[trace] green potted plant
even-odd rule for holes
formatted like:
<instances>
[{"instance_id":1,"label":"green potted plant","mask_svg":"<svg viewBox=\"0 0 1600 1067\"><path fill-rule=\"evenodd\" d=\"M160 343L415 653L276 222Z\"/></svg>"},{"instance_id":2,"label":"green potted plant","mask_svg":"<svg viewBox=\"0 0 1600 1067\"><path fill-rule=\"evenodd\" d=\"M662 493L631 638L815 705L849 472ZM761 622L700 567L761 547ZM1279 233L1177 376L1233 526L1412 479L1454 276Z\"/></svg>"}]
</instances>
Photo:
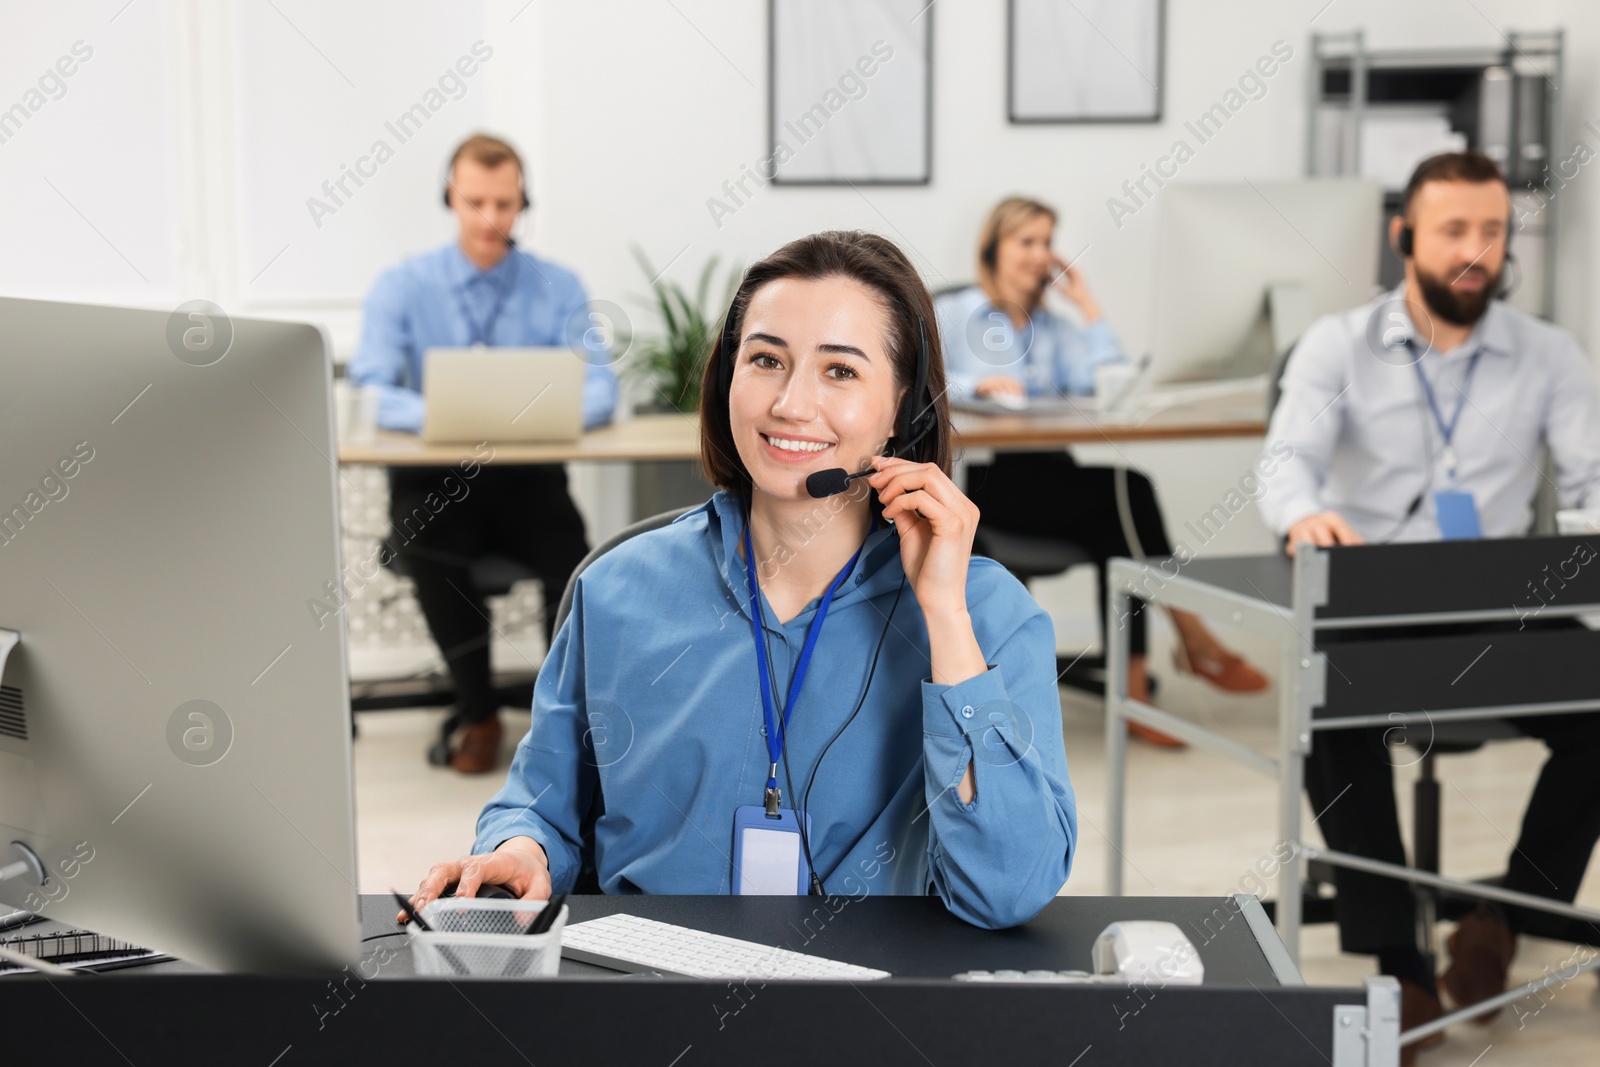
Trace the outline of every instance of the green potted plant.
<instances>
[{"instance_id":1,"label":"green potted plant","mask_svg":"<svg viewBox=\"0 0 1600 1067\"><path fill-rule=\"evenodd\" d=\"M637 410L694 412L698 408L701 376L705 361L720 328L722 318L743 274L736 264L730 271L720 302L708 305L707 300L718 263L716 256L710 258L700 272L692 295L675 281L664 278L654 268L642 250L635 246L632 252L651 284L652 297L635 299L655 311L664 328L660 334L627 337L628 355L619 369L625 381L643 385L651 396Z\"/></svg>"},{"instance_id":2,"label":"green potted plant","mask_svg":"<svg viewBox=\"0 0 1600 1067\"><path fill-rule=\"evenodd\" d=\"M721 327L723 316L743 275L737 264L731 267L719 302L707 303L719 261L713 256L701 269L692 294L676 282L663 278L637 245L631 251L651 284L651 298L634 298L655 312L663 328L659 334L634 335L621 339L627 354L619 366L620 377L631 385L642 386L648 398L635 407L638 413L678 412L692 417L699 406L701 377L705 363ZM678 507L694 505L706 500L714 490L702 476L697 460L633 464L633 513L636 520Z\"/></svg>"}]
</instances>

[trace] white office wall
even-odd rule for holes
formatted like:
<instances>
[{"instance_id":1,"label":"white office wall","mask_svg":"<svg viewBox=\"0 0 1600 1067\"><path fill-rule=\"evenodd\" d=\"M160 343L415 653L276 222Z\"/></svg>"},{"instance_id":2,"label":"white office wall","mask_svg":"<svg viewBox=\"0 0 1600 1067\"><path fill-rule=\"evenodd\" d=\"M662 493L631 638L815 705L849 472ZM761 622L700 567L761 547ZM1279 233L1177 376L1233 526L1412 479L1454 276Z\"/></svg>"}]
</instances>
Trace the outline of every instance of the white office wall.
<instances>
[{"instance_id":1,"label":"white office wall","mask_svg":"<svg viewBox=\"0 0 1600 1067\"><path fill-rule=\"evenodd\" d=\"M1600 135L1581 127L1600 118L1600 9L1578 0L1169 0L1161 123L1012 127L1005 119L1005 4L1000 0L937 0L922 17L934 19L933 181L925 187L757 188L748 181L737 205L726 189L767 156L767 5L756 0L513 0L314 3L310 0L114 0L61 6L0 0L0 107L10 107L80 38L95 55L0 148L0 293L161 305L203 295L241 312L303 317L327 323L344 358L357 341L359 297L387 262L450 238L450 218L437 203L438 170L448 145L478 125L507 134L526 151L536 206L522 232L531 248L577 268L595 297L617 302L651 326L631 298L646 288L629 246L688 281L710 255L747 263L797 235L820 228L861 226L896 237L935 287L971 279L975 227L991 202L1013 191L1041 196L1063 210L1058 249L1077 257L1130 352L1149 343L1158 199L1116 224L1106 203L1160 155L1280 39L1295 55L1182 169L1177 181L1292 178L1303 172L1309 34L1363 28L1374 48L1498 45L1502 28L1568 29L1563 145L1580 137L1600 153ZM1155 476L1174 528L1208 509L1243 472L1254 446L1235 441L1190 447L1081 448L1081 459L1132 459ZM494 50L458 100L451 100L319 229L304 202L383 137L382 125L421 96L479 38ZM1600 305L1588 293L1600 253L1600 165L1589 165L1558 197L1564 245L1556 318L1592 347L1600 343ZM602 534L623 515L617 472L581 473L578 496ZM1261 550L1269 542L1254 518L1241 516L1208 551ZM709 199L737 208L715 219Z\"/></svg>"},{"instance_id":2,"label":"white office wall","mask_svg":"<svg viewBox=\"0 0 1600 1067\"><path fill-rule=\"evenodd\" d=\"M928 12L934 19L934 179L928 187L758 188L718 225L707 203L768 154L766 4L742 0L570 4L537 0L518 22L538 19L529 63L508 64L528 94L549 97L553 106L515 116L538 125L508 129L528 141L541 204L532 226L535 245L579 267L594 294L624 304L645 285L627 247L636 241L657 265L675 261L668 275L688 282L709 255L749 262L799 234L830 227L866 227L899 239L933 288L972 279L976 227L992 202L1014 191L1039 196L1062 210L1056 247L1081 265L1128 350L1137 354L1150 342L1159 196L1116 224L1106 203L1183 136L1196 150L1177 181L1296 178L1304 173L1310 34L1363 29L1372 48L1503 46L1502 29L1568 28L1566 142L1577 136L1582 121L1600 115L1600 92L1591 73L1600 59L1600 15L1590 3L1523 0L1169 0L1161 123L1015 127L1006 121L1005 4L999 0L939 0ZM1254 459L1257 442L1225 441L1183 445L1094 446L1075 450L1081 462L1132 462L1152 474L1163 497L1171 537L1187 540L1183 525L1220 501ZM1600 309L1587 292L1600 250L1600 178L1587 172L1561 193L1562 263L1557 318L1592 346L1600 342ZM1280 39L1295 53L1268 81L1265 96L1249 101L1212 140L1200 145L1182 126L1219 100ZM1089 578L1082 574L1036 588L1069 645L1091 629ZM1203 548L1208 553L1269 551L1272 542L1251 509ZM1599 153L1600 136L1583 134Z\"/></svg>"},{"instance_id":3,"label":"white office wall","mask_svg":"<svg viewBox=\"0 0 1600 1067\"><path fill-rule=\"evenodd\" d=\"M373 277L387 265L447 240L451 229L440 200L442 161L465 132L485 124L488 72L503 58L485 38L478 4L383 0L330 4L304 0L233 4L230 34L234 61L238 226L233 273L250 306L347 306L362 299Z\"/></svg>"},{"instance_id":4,"label":"white office wall","mask_svg":"<svg viewBox=\"0 0 1600 1067\"><path fill-rule=\"evenodd\" d=\"M176 147L178 103L168 73L174 66L170 12L162 4L142 3L122 11L123 0L76 4L35 4L10 0L0 10L0 168L0 294L155 305L178 302L184 239L175 192L178 164Z\"/></svg>"},{"instance_id":5,"label":"white office wall","mask_svg":"<svg viewBox=\"0 0 1600 1067\"><path fill-rule=\"evenodd\" d=\"M1309 33L1364 28L1375 48L1502 44L1497 27L1569 27L1567 139L1600 105L1590 73L1600 48L1594 6L1577 2L1421 0L1398 4L1367 0L1171 0L1168 9L1163 121L1155 125L1010 126L1005 119L1005 5L997 0L942 0L929 10L935 21L934 181L927 187L762 188L717 225L706 200L733 201L722 188L766 155L766 5L732 0L575 5L537 1L527 15L539 18L535 62L515 68L531 92L574 88L541 113L533 168L544 195L534 226L536 243L579 263L593 290L611 298L638 290L643 280L626 247L638 241L659 265L682 253L671 274L687 278L711 254L748 260L803 232L830 226L863 226L900 238L933 285L971 279L975 227L992 201L1013 190L1039 195L1064 211L1057 246L1081 262L1130 351L1146 346L1159 199L1116 224L1105 203L1181 137L1196 143L1181 125L1218 101L1254 61L1282 39L1295 51L1259 100L1252 100L1181 169L1178 181L1291 178L1303 173ZM1567 259L1559 318L1588 341L1600 337L1589 299L1574 289L1593 261L1592 191L1581 181L1564 191L1563 226Z\"/></svg>"}]
</instances>

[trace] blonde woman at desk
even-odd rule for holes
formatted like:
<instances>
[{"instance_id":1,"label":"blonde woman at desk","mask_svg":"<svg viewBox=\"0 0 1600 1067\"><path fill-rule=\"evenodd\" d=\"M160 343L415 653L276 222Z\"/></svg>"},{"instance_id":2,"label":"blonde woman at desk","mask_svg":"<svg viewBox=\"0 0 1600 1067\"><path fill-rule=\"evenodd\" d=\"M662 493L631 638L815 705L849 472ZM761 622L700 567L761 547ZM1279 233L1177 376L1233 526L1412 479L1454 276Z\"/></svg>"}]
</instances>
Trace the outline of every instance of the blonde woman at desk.
<instances>
[{"instance_id":1,"label":"blonde woman at desk","mask_svg":"<svg viewBox=\"0 0 1600 1067\"><path fill-rule=\"evenodd\" d=\"M952 398L1046 396L1093 393L1095 369L1127 360L1079 270L1056 255L1050 247L1057 219L1055 210L1035 200L1013 197L998 203L980 230L977 285L941 294L936 301ZM1107 561L1114 556L1135 556L1116 499L1114 468L1080 467L1066 451L999 454L989 466L969 466L967 490L997 530L1068 541L1090 552L1096 565L1102 604L1107 596ZM1247 693L1265 689L1268 679L1221 643L1196 615L1180 611L1169 612L1179 637L1174 664L1225 691ZM1128 512L1142 554L1157 557L1172 554L1153 486L1144 473L1126 472ZM1148 699L1144 602L1135 599L1130 618L1129 696ZM1166 747L1182 747L1182 742L1130 721L1130 735ZM1053 311L1044 300L1052 288L1076 309L1081 325Z\"/></svg>"},{"instance_id":2,"label":"blonde woman at desk","mask_svg":"<svg viewBox=\"0 0 1600 1067\"><path fill-rule=\"evenodd\" d=\"M412 900L419 908L454 885L461 896L496 883L529 900L572 889L587 874L605 893L714 894L741 892L938 895L953 914L980 927L1006 927L1030 920L1064 885L1076 844L1075 803L1065 760L1051 621L1017 580L992 560L971 556L978 511L948 476L952 436L931 297L895 244L864 232L826 232L794 241L746 271L705 372L701 413L703 466L719 490L705 506L617 546L578 575L572 606L537 681L531 723L503 788L481 813L472 855L433 866ZM788 837L789 866L740 867L739 828L753 822ZM814 478L838 490L818 499Z\"/></svg>"}]
</instances>

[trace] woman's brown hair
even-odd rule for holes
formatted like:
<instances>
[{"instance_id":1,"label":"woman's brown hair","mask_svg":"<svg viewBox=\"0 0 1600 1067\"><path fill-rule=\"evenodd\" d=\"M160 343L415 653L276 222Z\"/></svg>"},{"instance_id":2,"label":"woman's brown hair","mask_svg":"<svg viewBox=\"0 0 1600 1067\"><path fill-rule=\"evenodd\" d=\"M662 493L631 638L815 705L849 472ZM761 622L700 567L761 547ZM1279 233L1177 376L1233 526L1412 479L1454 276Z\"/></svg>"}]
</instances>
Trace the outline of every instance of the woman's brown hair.
<instances>
[{"instance_id":1,"label":"woman's brown hair","mask_svg":"<svg viewBox=\"0 0 1600 1067\"><path fill-rule=\"evenodd\" d=\"M905 389L900 409L896 430L910 422L927 428L911 447L906 459L934 464L948 474L951 468L952 435L942 351L930 294L911 263L894 243L881 236L861 231L825 231L792 241L746 270L704 368L700 401L701 457L706 478L717 487L748 496L752 482L734 443L729 412L729 384L743 331L743 323L751 298L764 285L783 278L815 279L848 277L876 293L890 318L888 344L896 384ZM926 350L926 388L922 396L915 395L920 347Z\"/></svg>"}]
</instances>

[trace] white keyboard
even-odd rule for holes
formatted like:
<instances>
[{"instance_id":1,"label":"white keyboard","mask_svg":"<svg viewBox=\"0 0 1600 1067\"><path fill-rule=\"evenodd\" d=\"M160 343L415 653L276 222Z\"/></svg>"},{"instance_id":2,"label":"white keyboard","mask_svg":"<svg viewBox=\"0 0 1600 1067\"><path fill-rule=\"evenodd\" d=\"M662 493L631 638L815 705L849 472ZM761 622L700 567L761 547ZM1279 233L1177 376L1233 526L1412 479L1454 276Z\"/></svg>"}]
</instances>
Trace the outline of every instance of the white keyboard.
<instances>
[{"instance_id":1,"label":"white keyboard","mask_svg":"<svg viewBox=\"0 0 1600 1067\"><path fill-rule=\"evenodd\" d=\"M889 972L840 962L626 914L620 913L566 926L561 933L562 956L625 972L657 972L664 975L706 979L728 978L870 980L890 977Z\"/></svg>"}]
</instances>

